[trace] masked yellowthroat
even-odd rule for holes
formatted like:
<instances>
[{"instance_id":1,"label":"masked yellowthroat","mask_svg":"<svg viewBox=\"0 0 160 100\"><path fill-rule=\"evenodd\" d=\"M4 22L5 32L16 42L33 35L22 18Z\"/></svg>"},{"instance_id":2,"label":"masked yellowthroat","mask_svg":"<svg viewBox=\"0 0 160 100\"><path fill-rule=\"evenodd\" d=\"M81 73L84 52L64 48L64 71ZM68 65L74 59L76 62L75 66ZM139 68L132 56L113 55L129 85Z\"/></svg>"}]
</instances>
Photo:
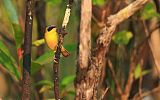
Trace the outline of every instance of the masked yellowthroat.
<instances>
[{"instance_id":1,"label":"masked yellowthroat","mask_svg":"<svg viewBox=\"0 0 160 100\"><path fill-rule=\"evenodd\" d=\"M56 51L58 43L58 34L56 30L58 29L53 25L46 27L45 33L45 37L44 35L45 39L44 37L46 44L47 42L48 47L53 50ZM61 52L64 57L65 57L69 56L69 52L62 46L61 47Z\"/></svg>"}]
</instances>

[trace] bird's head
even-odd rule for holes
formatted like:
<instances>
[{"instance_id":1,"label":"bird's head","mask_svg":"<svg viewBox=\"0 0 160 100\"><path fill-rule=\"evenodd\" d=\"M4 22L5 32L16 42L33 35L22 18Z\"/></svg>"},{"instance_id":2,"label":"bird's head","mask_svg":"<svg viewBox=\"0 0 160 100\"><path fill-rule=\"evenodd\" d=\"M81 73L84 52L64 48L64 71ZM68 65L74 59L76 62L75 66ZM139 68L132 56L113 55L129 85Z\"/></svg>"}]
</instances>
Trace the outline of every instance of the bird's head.
<instances>
[{"instance_id":1,"label":"bird's head","mask_svg":"<svg viewBox=\"0 0 160 100\"><path fill-rule=\"evenodd\" d=\"M56 29L56 26L55 25L51 25L46 27L46 32L50 32L51 30Z\"/></svg>"}]
</instances>

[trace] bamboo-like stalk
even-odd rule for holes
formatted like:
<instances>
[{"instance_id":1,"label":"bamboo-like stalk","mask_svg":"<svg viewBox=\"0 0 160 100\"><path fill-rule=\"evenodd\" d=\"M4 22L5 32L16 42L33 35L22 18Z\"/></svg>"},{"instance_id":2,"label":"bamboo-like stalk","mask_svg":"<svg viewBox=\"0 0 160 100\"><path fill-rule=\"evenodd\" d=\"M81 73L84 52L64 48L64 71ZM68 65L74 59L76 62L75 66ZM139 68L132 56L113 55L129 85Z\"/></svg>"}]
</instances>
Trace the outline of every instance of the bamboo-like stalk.
<instances>
[{"instance_id":1,"label":"bamboo-like stalk","mask_svg":"<svg viewBox=\"0 0 160 100\"><path fill-rule=\"evenodd\" d=\"M30 100L30 79L31 63L31 51L32 35L32 30L33 16L33 12L34 0L27 0L26 3L26 13L25 28L24 43L24 48L23 63L23 77L22 92L22 100Z\"/></svg>"}]
</instances>

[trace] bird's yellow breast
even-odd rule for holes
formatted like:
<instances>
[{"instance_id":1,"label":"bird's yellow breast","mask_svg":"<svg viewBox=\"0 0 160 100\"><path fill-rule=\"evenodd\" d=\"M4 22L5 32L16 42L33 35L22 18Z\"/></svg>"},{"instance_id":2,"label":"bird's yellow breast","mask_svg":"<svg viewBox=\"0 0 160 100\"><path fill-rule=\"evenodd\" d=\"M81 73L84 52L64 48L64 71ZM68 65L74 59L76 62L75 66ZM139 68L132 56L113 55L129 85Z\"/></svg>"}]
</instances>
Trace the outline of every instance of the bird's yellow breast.
<instances>
[{"instance_id":1,"label":"bird's yellow breast","mask_svg":"<svg viewBox=\"0 0 160 100\"><path fill-rule=\"evenodd\" d=\"M45 34L45 40L49 48L55 51L57 47L58 41L58 32L57 34L56 29L52 29L52 30L48 32L48 30Z\"/></svg>"}]
</instances>

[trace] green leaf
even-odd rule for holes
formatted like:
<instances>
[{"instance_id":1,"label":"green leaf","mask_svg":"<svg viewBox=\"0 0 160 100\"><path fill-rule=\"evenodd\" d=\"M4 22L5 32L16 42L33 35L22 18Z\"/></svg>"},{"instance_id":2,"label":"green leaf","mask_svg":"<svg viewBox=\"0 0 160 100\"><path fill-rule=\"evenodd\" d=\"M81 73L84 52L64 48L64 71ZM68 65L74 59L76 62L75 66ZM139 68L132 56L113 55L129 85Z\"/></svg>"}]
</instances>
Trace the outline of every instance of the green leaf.
<instances>
[{"instance_id":1,"label":"green leaf","mask_svg":"<svg viewBox=\"0 0 160 100\"><path fill-rule=\"evenodd\" d=\"M8 15L8 17L12 24L13 29L14 33L13 31L14 35L13 33L14 37L14 38L16 42L16 47L19 48L21 46L23 38L23 34L21 28L19 24L18 17L16 10L11 0L3 0L4 6Z\"/></svg>"},{"instance_id":2,"label":"green leaf","mask_svg":"<svg viewBox=\"0 0 160 100\"><path fill-rule=\"evenodd\" d=\"M20 25L16 24L12 24L14 31L14 38L16 42L16 45L17 49L20 48L23 41L23 33L21 29Z\"/></svg>"},{"instance_id":3,"label":"green leaf","mask_svg":"<svg viewBox=\"0 0 160 100\"><path fill-rule=\"evenodd\" d=\"M36 60L32 61L31 66L32 66L31 69L31 74L33 75L41 69L43 65L44 65L53 61L54 53L55 52L51 50L46 52L38 58ZM65 45L66 49L69 51L75 51L76 49L76 44L72 44L70 45Z\"/></svg>"},{"instance_id":4,"label":"green leaf","mask_svg":"<svg viewBox=\"0 0 160 100\"><path fill-rule=\"evenodd\" d=\"M53 6L54 6L58 5L62 3L62 0L46 0L47 3L52 5Z\"/></svg>"},{"instance_id":5,"label":"green leaf","mask_svg":"<svg viewBox=\"0 0 160 100\"><path fill-rule=\"evenodd\" d=\"M65 87L71 83L73 83L74 79L75 79L75 75L69 75L71 76L66 76L66 77L62 79L61 86L64 87Z\"/></svg>"},{"instance_id":6,"label":"green leaf","mask_svg":"<svg viewBox=\"0 0 160 100\"><path fill-rule=\"evenodd\" d=\"M140 77L141 71L141 67L139 63L136 67L135 72L134 70L134 75L135 79L138 79Z\"/></svg>"},{"instance_id":7,"label":"green leaf","mask_svg":"<svg viewBox=\"0 0 160 100\"><path fill-rule=\"evenodd\" d=\"M105 4L106 0L93 0L93 4L96 5L97 5L101 6Z\"/></svg>"},{"instance_id":8,"label":"green leaf","mask_svg":"<svg viewBox=\"0 0 160 100\"><path fill-rule=\"evenodd\" d=\"M46 64L52 61L53 61L54 53L54 51L50 50L52 51L48 51L46 52L41 56L34 61L42 65Z\"/></svg>"},{"instance_id":9,"label":"green leaf","mask_svg":"<svg viewBox=\"0 0 160 100\"><path fill-rule=\"evenodd\" d=\"M3 0L4 6L6 10L6 11L8 14L9 19L13 22L11 23L18 24L18 18L16 10L12 2L12 0Z\"/></svg>"},{"instance_id":10,"label":"green leaf","mask_svg":"<svg viewBox=\"0 0 160 100\"><path fill-rule=\"evenodd\" d=\"M31 62L31 67L32 65L31 70L31 74L33 75L37 73L43 66L43 65L48 63L52 61L53 61L54 51L51 50L51 51L46 52L41 56L35 60Z\"/></svg>"},{"instance_id":11,"label":"green leaf","mask_svg":"<svg viewBox=\"0 0 160 100\"><path fill-rule=\"evenodd\" d=\"M123 30L125 31L121 31L115 34L114 35L112 38L113 42L117 44L122 44L127 45L128 44L130 40L133 36L131 32L127 31Z\"/></svg>"},{"instance_id":12,"label":"green leaf","mask_svg":"<svg viewBox=\"0 0 160 100\"><path fill-rule=\"evenodd\" d=\"M33 42L32 43L33 46L39 46L45 43L45 40L43 39L39 39L41 40L37 40Z\"/></svg>"},{"instance_id":13,"label":"green leaf","mask_svg":"<svg viewBox=\"0 0 160 100\"><path fill-rule=\"evenodd\" d=\"M47 85L53 87L53 82L48 80L42 80L35 84L36 86L43 85Z\"/></svg>"},{"instance_id":14,"label":"green leaf","mask_svg":"<svg viewBox=\"0 0 160 100\"><path fill-rule=\"evenodd\" d=\"M31 64L31 75L37 74L35 73L38 72L42 67L42 65L34 61L32 61Z\"/></svg>"},{"instance_id":15,"label":"green leaf","mask_svg":"<svg viewBox=\"0 0 160 100\"><path fill-rule=\"evenodd\" d=\"M52 87L47 85L46 85L42 86L42 87L39 92L40 93L48 92L48 91L52 89Z\"/></svg>"},{"instance_id":16,"label":"green leaf","mask_svg":"<svg viewBox=\"0 0 160 100\"><path fill-rule=\"evenodd\" d=\"M0 41L0 48L1 46L0 50L5 53L8 57L10 57L13 62L15 62L14 58L12 57L8 49L2 41Z\"/></svg>"},{"instance_id":17,"label":"green leaf","mask_svg":"<svg viewBox=\"0 0 160 100\"><path fill-rule=\"evenodd\" d=\"M144 70L143 72L139 63L136 67L135 72L134 70L134 75L135 79L136 79L140 78L141 74L141 70L142 72L142 76L147 74L151 72L150 70Z\"/></svg>"},{"instance_id":18,"label":"green leaf","mask_svg":"<svg viewBox=\"0 0 160 100\"><path fill-rule=\"evenodd\" d=\"M67 91L68 94L75 96L75 91Z\"/></svg>"},{"instance_id":19,"label":"green leaf","mask_svg":"<svg viewBox=\"0 0 160 100\"><path fill-rule=\"evenodd\" d=\"M9 73L11 76L15 76L13 77L19 80L20 78L20 74L18 70L18 66L17 66L16 62L9 52L7 47L3 44L4 43L0 41L0 48L1 46L0 51L0 62Z\"/></svg>"},{"instance_id":20,"label":"green leaf","mask_svg":"<svg viewBox=\"0 0 160 100\"><path fill-rule=\"evenodd\" d=\"M150 73L152 71L150 70L146 70L142 71L142 76Z\"/></svg>"},{"instance_id":21,"label":"green leaf","mask_svg":"<svg viewBox=\"0 0 160 100\"><path fill-rule=\"evenodd\" d=\"M154 17L160 17L160 14L157 13L155 9L153 1L152 3L150 2L151 3L147 3L144 8L142 12L142 16L141 14L142 19L147 20L148 20Z\"/></svg>"}]
</instances>

